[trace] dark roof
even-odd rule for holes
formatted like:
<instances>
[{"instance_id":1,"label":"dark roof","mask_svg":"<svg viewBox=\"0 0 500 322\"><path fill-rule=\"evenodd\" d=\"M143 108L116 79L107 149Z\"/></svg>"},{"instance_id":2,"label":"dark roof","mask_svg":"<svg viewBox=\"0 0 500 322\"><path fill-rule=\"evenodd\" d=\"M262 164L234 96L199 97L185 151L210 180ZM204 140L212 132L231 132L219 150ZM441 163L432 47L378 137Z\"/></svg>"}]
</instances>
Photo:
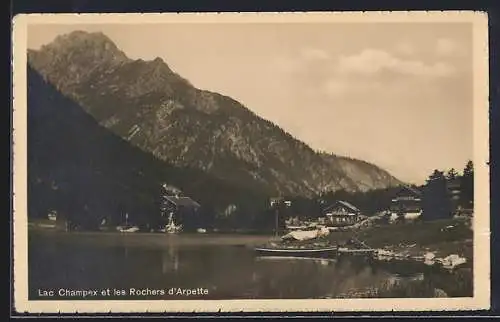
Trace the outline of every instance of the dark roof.
<instances>
[{"instance_id":1,"label":"dark roof","mask_svg":"<svg viewBox=\"0 0 500 322\"><path fill-rule=\"evenodd\" d=\"M350 203L346 201L339 200L335 203L329 206L324 209L325 211L329 210L335 206L335 205L339 204L355 212L360 212L360 210L356 207Z\"/></svg>"},{"instance_id":2,"label":"dark roof","mask_svg":"<svg viewBox=\"0 0 500 322\"><path fill-rule=\"evenodd\" d=\"M172 203L178 206L187 207L192 207L196 208L200 207L200 204L188 197L180 197L170 196L166 196L165 198Z\"/></svg>"},{"instance_id":3,"label":"dark roof","mask_svg":"<svg viewBox=\"0 0 500 322\"><path fill-rule=\"evenodd\" d=\"M341 201L341 200L337 202L352 210L356 212L357 212L361 211L356 207L348 202L344 201Z\"/></svg>"}]
</instances>

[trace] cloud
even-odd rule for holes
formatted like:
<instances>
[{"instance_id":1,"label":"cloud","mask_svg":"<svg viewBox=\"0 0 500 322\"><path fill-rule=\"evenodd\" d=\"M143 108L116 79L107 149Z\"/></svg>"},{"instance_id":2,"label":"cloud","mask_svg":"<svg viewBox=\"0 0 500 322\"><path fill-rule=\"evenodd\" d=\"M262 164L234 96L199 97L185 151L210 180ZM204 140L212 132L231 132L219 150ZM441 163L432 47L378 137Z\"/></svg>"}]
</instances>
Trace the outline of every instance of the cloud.
<instances>
[{"instance_id":1,"label":"cloud","mask_svg":"<svg viewBox=\"0 0 500 322\"><path fill-rule=\"evenodd\" d=\"M297 73L308 70L315 67L319 62L323 62L327 61L331 59L330 55L325 51L320 49L307 47L309 48L303 48L299 50L293 55L277 55L271 60L271 64L272 68L280 72L289 73Z\"/></svg>"},{"instance_id":2,"label":"cloud","mask_svg":"<svg viewBox=\"0 0 500 322\"><path fill-rule=\"evenodd\" d=\"M389 86L385 82L371 79L366 79L362 80L348 77L340 77L337 75L325 80L319 89L322 93L327 95L330 98L347 98L351 103L359 100L363 101L366 97L366 95L370 95L372 97L376 96L378 97L387 93L388 88L391 88L391 92L395 90L400 91L401 87L397 83Z\"/></svg>"},{"instance_id":3,"label":"cloud","mask_svg":"<svg viewBox=\"0 0 500 322\"><path fill-rule=\"evenodd\" d=\"M454 42L450 39L446 38L441 38L437 40L435 49L437 54L441 56L449 56L459 52L460 50L459 46Z\"/></svg>"},{"instance_id":4,"label":"cloud","mask_svg":"<svg viewBox=\"0 0 500 322\"><path fill-rule=\"evenodd\" d=\"M396 53L397 52L404 55L411 55L415 53L415 49L414 46L407 42L403 42L398 44L395 46Z\"/></svg>"},{"instance_id":5,"label":"cloud","mask_svg":"<svg viewBox=\"0 0 500 322\"><path fill-rule=\"evenodd\" d=\"M407 60L399 58L385 51L376 49L366 49L358 54L347 56L340 56L337 67L339 72L349 74L372 75L387 71L399 74L414 76L441 77L446 77L451 75L456 71L452 65L442 62L437 62L433 64L427 64L421 61L415 60Z\"/></svg>"}]
</instances>

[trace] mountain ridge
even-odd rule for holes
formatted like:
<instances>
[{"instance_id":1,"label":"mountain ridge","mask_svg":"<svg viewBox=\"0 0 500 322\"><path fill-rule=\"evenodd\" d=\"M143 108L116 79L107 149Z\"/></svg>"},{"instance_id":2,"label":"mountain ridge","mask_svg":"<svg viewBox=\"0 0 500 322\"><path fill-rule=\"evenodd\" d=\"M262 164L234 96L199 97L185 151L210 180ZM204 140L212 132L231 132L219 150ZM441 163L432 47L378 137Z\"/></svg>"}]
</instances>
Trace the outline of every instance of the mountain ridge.
<instances>
[{"instance_id":1,"label":"mountain ridge","mask_svg":"<svg viewBox=\"0 0 500 322\"><path fill-rule=\"evenodd\" d=\"M76 101L103 126L136 146L160 159L177 165L200 169L216 177L238 184L244 183L271 194L312 195L325 191L345 190L350 191L363 191L402 184L385 170L365 161L319 153L275 124L261 117L229 96L196 88L188 81L173 71L163 59L159 58L149 61L129 59L105 34L76 31L59 37L39 50L28 50L28 61L31 66L62 93Z\"/></svg>"},{"instance_id":2,"label":"mountain ridge","mask_svg":"<svg viewBox=\"0 0 500 322\"><path fill-rule=\"evenodd\" d=\"M29 214L30 218L45 217L49 211L54 210L71 221L84 226L98 224L104 218L113 223L119 224L123 213L129 213L132 220L139 224L154 221L159 213L159 201L162 183L166 183L175 187L202 204L205 213L212 208L221 213L230 204L243 204L248 200L252 200L258 205L266 202L266 196L258 191L245 187L236 186L211 176L200 170L176 167L156 158L149 153L143 151L98 124L94 118L83 110L77 103L61 94L35 71L28 67L28 182Z\"/></svg>"}]
</instances>

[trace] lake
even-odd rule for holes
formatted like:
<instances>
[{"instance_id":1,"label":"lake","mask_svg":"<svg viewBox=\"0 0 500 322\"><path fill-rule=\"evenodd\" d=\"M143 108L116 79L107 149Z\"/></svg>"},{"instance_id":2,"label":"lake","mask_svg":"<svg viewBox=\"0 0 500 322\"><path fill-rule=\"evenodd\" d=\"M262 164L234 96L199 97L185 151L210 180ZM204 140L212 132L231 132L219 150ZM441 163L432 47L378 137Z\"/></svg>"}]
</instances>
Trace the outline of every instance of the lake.
<instances>
[{"instance_id":1,"label":"lake","mask_svg":"<svg viewBox=\"0 0 500 322\"><path fill-rule=\"evenodd\" d=\"M266 242L272 236L193 234L170 235L166 234L61 232L45 230L29 230L29 300L94 299L256 299L310 299L331 298L472 296L472 273L452 274L432 267L411 263L384 263L362 258L345 257L328 259L271 258L256 256L251 246Z\"/></svg>"}]
</instances>

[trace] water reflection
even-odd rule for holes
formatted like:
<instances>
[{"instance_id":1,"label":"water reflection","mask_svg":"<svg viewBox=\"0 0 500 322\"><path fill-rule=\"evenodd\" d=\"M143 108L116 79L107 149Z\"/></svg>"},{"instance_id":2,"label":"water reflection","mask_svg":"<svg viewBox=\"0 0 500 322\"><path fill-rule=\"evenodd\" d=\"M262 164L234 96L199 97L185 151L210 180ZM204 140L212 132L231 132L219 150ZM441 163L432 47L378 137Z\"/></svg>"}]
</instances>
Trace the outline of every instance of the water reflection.
<instances>
[{"instance_id":1,"label":"water reflection","mask_svg":"<svg viewBox=\"0 0 500 322\"><path fill-rule=\"evenodd\" d=\"M362 258L349 258L323 259L259 257L249 248L200 243L186 245L174 240L166 240L164 244L154 246L144 243L111 243L104 245L97 242L83 242L77 238L30 237L29 248L29 271L30 295L34 296L37 289L78 288L164 288L205 288L209 292L200 298L212 299L293 298L348 298L371 297L423 297L434 296L436 288L446 290L441 292L451 296L465 296L469 289L457 289L450 293L441 281L446 280L448 285L454 285L452 277L444 279L437 272L418 269L414 271L393 270L393 266L382 265ZM167 294L161 298L173 298Z\"/></svg>"},{"instance_id":2,"label":"water reflection","mask_svg":"<svg viewBox=\"0 0 500 322\"><path fill-rule=\"evenodd\" d=\"M170 272L174 272L178 271L179 267L179 262L178 251L174 245L170 244L169 246L168 244L168 250L161 253L162 263L162 274L166 274Z\"/></svg>"}]
</instances>

